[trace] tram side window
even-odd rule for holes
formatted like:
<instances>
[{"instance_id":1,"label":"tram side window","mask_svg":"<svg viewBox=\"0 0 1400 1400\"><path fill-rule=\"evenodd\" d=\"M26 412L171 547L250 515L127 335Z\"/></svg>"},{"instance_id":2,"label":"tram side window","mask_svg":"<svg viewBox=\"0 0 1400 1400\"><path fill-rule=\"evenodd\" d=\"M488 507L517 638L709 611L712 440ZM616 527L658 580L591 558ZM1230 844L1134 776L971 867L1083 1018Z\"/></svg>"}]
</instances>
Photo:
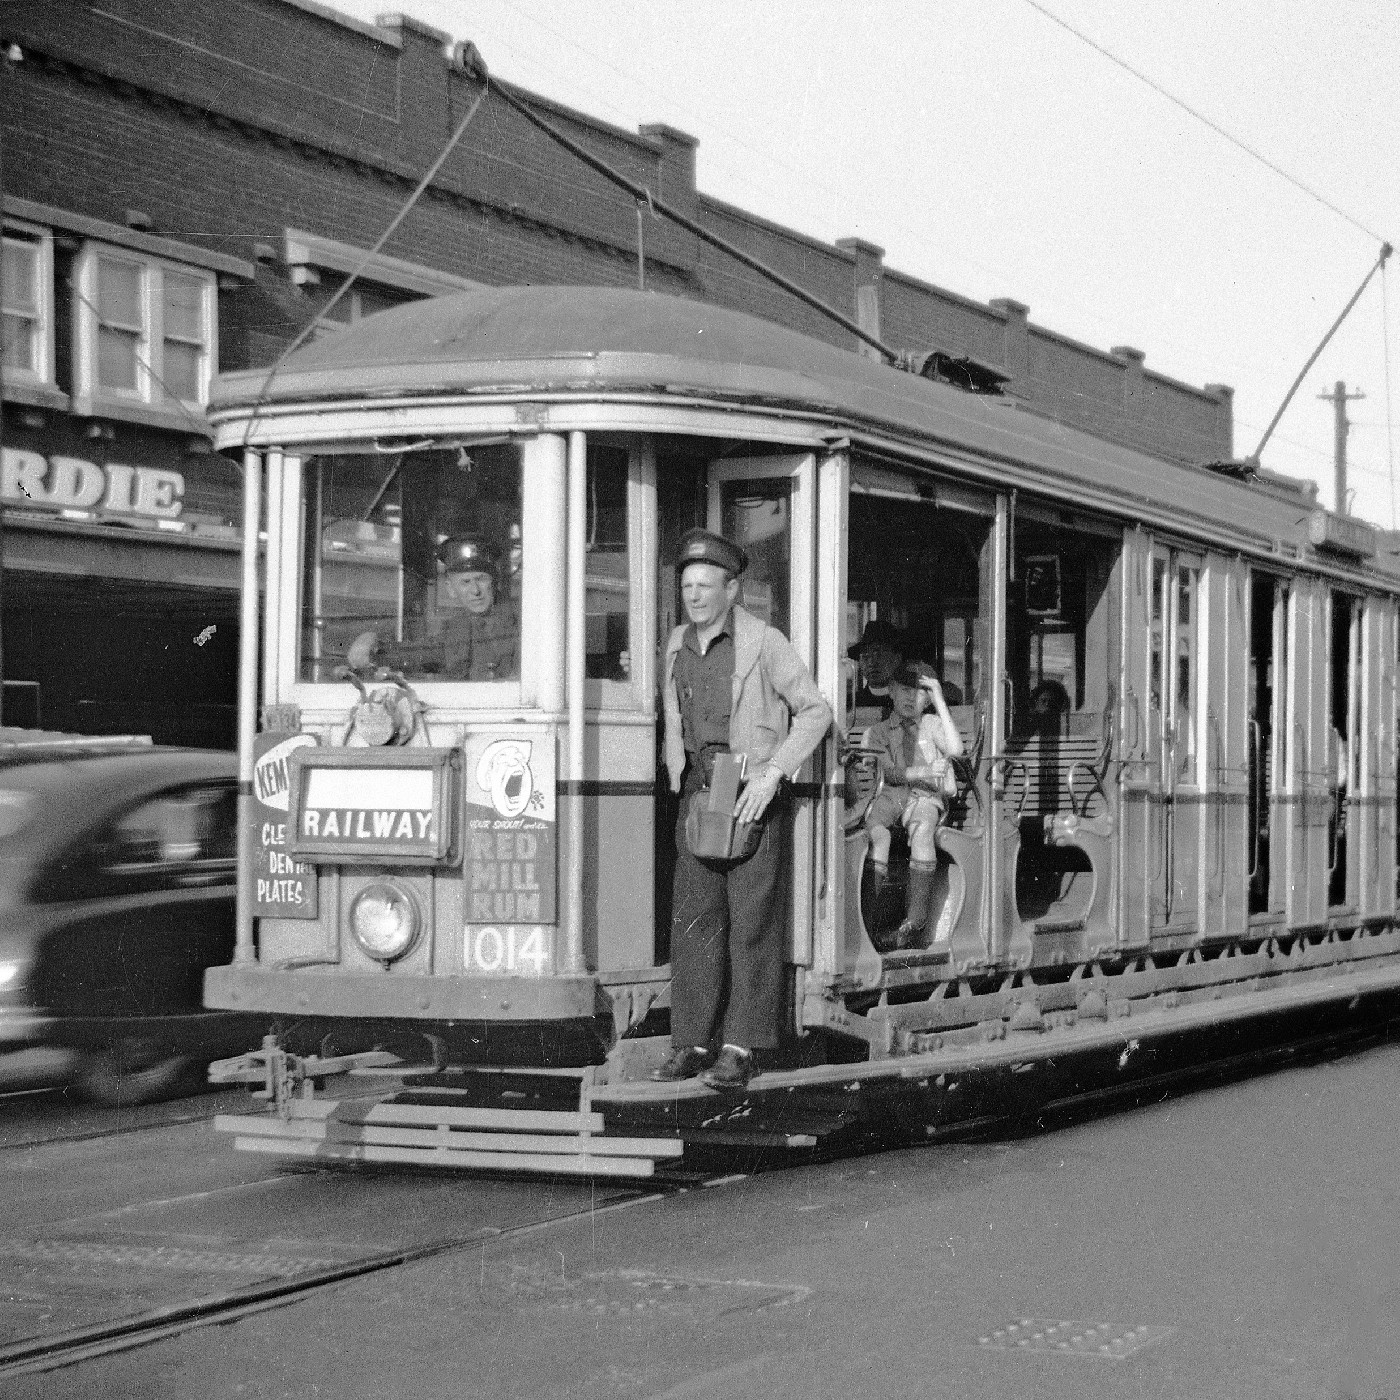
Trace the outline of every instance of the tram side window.
<instances>
[{"instance_id":1,"label":"tram side window","mask_svg":"<svg viewBox=\"0 0 1400 1400\"><path fill-rule=\"evenodd\" d=\"M585 549L585 663L588 680L626 681L631 675L629 528L628 503L628 455L625 449L601 446L589 443L587 455L587 515Z\"/></svg>"},{"instance_id":2,"label":"tram side window","mask_svg":"<svg viewBox=\"0 0 1400 1400\"><path fill-rule=\"evenodd\" d=\"M1011 680L1009 731L1012 735L1096 732L1108 701L1110 628L1108 588L1119 547L1117 540L1032 520L1017 521L1014 543L1015 573L1008 581L1008 670Z\"/></svg>"},{"instance_id":3,"label":"tram side window","mask_svg":"<svg viewBox=\"0 0 1400 1400\"><path fill-rule=\"evenodd\" d=\"M346 664L386 666L414 681L498 682L519 679L522 464L515 446L471 447L449 445L390 454L326 456L309 460L306 472L306 538L301 679L332 682Z\"/></svg>"},{"instance_id":4,"label":"tram side window","mask_svg":"<svg viewBox=\"0 0 1400 1400\"><path fill-rule=\"evenodd\" d=\"M855 728L867 727L888 713L887 660L861 647L862 637L891 636L904 659L928 662L940 678L946 699L959 723L975 723L959 707L976 705L982 696L985 631L980 607L982 558L990 526L985 516L939 508L931 501L853 493L849 510L847 645L852 661L850 720ZM869 631L872 621L885 625Z\"/></svg>"}]
</instances>

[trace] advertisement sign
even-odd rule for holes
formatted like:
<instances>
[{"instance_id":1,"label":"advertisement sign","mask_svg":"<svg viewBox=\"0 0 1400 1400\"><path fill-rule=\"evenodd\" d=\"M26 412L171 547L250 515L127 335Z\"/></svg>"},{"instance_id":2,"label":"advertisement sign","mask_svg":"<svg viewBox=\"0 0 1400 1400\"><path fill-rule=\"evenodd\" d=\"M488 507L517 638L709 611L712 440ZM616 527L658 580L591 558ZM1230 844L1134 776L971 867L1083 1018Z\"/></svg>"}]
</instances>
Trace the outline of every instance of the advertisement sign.
<instances>
[{"instance_id":1,"label":"advertisement sign","mask_svg":"<svg viewBox=\"0 0 1400 1400\"><path fill-rule=\"evenodd\" d=\"M317 915L317 875L314 867L292 858L288 838L291 756L300 749L317 745L313 734L261 733L255 736L251 810L254 833L253 845L255 873L253 913L257 916L316 919Z\"/></svg>"},{"instance_id":2,"label":"advertisement sign","mask_svg":"<svg viewBox=\"0 0 1400 1400\"><path fill-rule=\"evenodd\" d=\"M545 975L552 971L553 935L551 926L557 923L557 827L554 738L497 733L472 734L466 741L464 771L465 803L465 965L469 972Z\"/></svg>"}]
</instances>

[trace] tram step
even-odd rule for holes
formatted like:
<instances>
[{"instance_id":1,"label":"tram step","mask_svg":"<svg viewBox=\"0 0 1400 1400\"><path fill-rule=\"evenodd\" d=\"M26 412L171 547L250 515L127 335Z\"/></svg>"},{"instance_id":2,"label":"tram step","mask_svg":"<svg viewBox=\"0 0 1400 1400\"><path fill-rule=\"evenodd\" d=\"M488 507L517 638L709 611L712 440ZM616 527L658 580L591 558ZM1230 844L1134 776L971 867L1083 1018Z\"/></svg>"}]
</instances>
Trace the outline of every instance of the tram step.
<instances>
[{"instance_id":1,"label":"tram step","mask_svg":"<svg viewBox=\"0 0 1400 1400\"><path fill-rule=\"evenodd\" d=\"M597 1112L481 1107L452 1103L426 1103L404 1102L397 1096L391 1099L371 1098L291 1100L287 1110L291 1120L334 1121L344 1124L369 1124L414 1127L427 1125L435 1128L520 1131L547 1134L592 1134L604 1131L603 1115Z\"/></svg>"},{"instance_id":2,"label":"tram step","mask_svg":"<svg viewBox=\"0 0 1400 1400\"><path fill-rule=\"evenodd\" d=\"M685 1146L678 1138L601 1137L602 1116L596 1113L528 1111L360 1100L320 1101L291 1102L287 1114L221 1115L215 1121L216 1130L235 1134L235 1148L287 1156L337 1160L413 1162L464 1167L621 1176L652 1176L656 1160L679 1158Z\"/></svg>"},{"instance_id":3,"label":"tram step","mask_svg":"<svg viewBox=\"0 0 1400 1400\"><path fill-rule=\"evenodd\" d=\"M509 1172L528 1172L599 1177L643 1178L655 1175L655 1157L611 1157L588 1149L572 1153L554 1153L462 1150L451 1145L422 1149L401 1144L381 1145L372 1143L298 1139L286 1136L250 1135L238 1134L234 1139L234 1150L258 1152L284 1157L296 1157L327 1161L354 1161L411 1164Z\"/></svg>"}]
</instances>

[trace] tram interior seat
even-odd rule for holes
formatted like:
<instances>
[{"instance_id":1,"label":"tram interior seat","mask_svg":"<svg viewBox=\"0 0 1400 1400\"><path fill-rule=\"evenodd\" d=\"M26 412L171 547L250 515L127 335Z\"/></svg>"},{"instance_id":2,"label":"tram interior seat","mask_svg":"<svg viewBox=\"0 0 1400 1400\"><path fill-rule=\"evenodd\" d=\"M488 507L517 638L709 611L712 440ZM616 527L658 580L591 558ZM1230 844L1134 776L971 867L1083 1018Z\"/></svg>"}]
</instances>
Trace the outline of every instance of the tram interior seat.
<instances>
[{"instance_id":1,"label":"tram interior seat","mask_svg":"<svg viewBox=\"0 0 1400 1400\"><path fill-rule=\"evenodd\" d=\"M857 750L846 764L844 828L846 837L848 897L846 915L848 966L856 966L859 981L877 977L883 958L896 951L887 945L904 915L909 855L908 841L901 826L892 830L888 878L878 898L872 896L868 877L870 840L863 824L867 811L884 784L875 756ZM903 951L916 954L934 945L946 947L965 909L967 890L980 890L981 825L973 815L981 810L973 780L980 738L974 731L975 711L971 706L954 706L949 711L962 736L967 758L958 762L963 780L959 795L950 801L945 821L939 832L940 870L920 945ZM851 739L859 745L865 730L855 730Z\"/></svg>"},{"instance_id":2,"label":"tram interior seat","mask_svg":"<svg viewBox=\"0 0 1400 1400\"><path fill-rule=\"evenodd\" d=\"M1113 753L1113 706L1102 712L1084 712L1069 716L1062 733L1038 733L1009 743L1007 761L1008 824L1013 827L1016 910L1025 934L1093 933L1111 937L1109 902L1112 864L1113 818L1105 784Z\"/></svg>"}]
</instances>

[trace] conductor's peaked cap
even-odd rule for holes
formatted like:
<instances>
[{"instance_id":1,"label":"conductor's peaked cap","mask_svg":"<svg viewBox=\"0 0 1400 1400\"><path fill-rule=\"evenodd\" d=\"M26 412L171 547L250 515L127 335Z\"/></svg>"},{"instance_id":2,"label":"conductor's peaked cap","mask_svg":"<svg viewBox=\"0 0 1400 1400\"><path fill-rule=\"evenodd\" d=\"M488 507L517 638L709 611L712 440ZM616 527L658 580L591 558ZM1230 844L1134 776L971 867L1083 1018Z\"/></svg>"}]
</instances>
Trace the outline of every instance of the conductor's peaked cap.
<instances>
[{"instance_id":1,"label":"conductor's peaked cap","mask_svg":"<svg viewBox=\"0 0 1400 1400\"><path fill-rule=\"evenodd\" d=\"M500 557L500 551L489 541L479 535L458 535L444 540L438 547L438 556L448 572L466 572L470 571L495 574Z\"/></svg>"},{"instance_id":2,"label":"conductor's peaked cap","mask_svg":"<svg viewBox=\"0 0 1400 1400\"><path fill-rule=\"evenodd\" d=\"M718 534L696 527L686 532L680 540L676 563L678 570L683 571L687 565L695 563L709 563L717 566L734 576L742 575L748 565L748 557L744 550Z\"/></svg>"}]
</instances>

